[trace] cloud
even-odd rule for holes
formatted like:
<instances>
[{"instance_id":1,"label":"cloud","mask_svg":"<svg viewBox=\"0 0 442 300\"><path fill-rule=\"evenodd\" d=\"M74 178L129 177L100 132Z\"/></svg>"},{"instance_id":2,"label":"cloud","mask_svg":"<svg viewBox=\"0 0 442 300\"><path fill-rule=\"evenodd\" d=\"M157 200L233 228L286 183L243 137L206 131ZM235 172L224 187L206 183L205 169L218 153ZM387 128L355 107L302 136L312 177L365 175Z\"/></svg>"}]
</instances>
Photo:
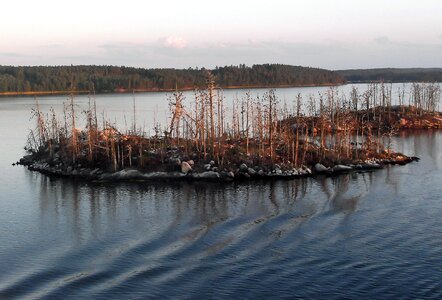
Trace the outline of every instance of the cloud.
<instances>
[{"instance_id":1,"label":"cloud","mask_svg":"<svg viewBox=\"0 0 442 300\"><path fill-rule=\"evenodd\" d=\"M327 41L306 43L294 41L268 40L245 40L238 42L215 41L210 43L187 44L185 40L177 37L158 39L151 42L140 42L134 43L109 41L108 43L83 47L81 45L69 46L59 49L43 49L33 46L16 53L12 51L0 51L0 60L4 64L22 65L89 64L123 65L136 67L159 68L167 67L176 68L201 67L211 68L217 66L245 64L249 65L267 63L278 63L335 69L357 68L392 67L442 67L442 59L440 55L442 48L442 44L438 43L430 44L394 42L384 37L380 37L367 43L361 44L346 42Z\"/></svg>"},{"instance_id":2,"label":"cloud","mask_svg":"<svg viewBox=\"0 0 442 300\"><path fill-rule=\"evenodd\" d=\"M187 47L187 42L184 38L175 36L170 36L166 38L161 38L159 41L161 42L163 46L167 48L182 49Z\"/></svg>"},{"instance_id":3,"label":"cloud","mask_svg":"<svg viewBox=\"0 0 442 300\"><path fill-rule=\"evenodd\" d=\"M23 55L23 54L16 52L0 52L1 57L2 56L9 57L22 57Z\"/></svg>"},{"instance_id":4,"label":"cloud","mask_svg":"<svg viewBox=\"0 0 442 300\"><path fill-rule=\"evenodd\" d=\"M440 57L441 45L409 44L392 42L388 40L381 48L374 43L368 44L357 44L332 41L326 42L308 43L272 40L251 42L247 39L242 42L233 43L219 42L186 45L186 47L180 48L165 45L167 38L155 42L141 43L112 43L100 46L101 54L97 56L97 60L101 63L142 67L170 67L174 68L201 67L209 67L244 64L249 65L265 63L279 63L336 69L374 67L397 67L420 66L425 67L440 66L442 62ZM92 58L87 61L95 62ZM385 42L385 38L380 40Z\"/></svg>"},{"instance_id":5,"label":"cloud","mask_svg":"<svg viewBox=\"0 0 442 300\"><path fill-rule=\"evenodd\" d=\"M376 37L374 40L377 44L384 45L388 44L389 42L390 44L390 39L386 36L378 36L380 37Z\"/></svg>"}]
</instances>

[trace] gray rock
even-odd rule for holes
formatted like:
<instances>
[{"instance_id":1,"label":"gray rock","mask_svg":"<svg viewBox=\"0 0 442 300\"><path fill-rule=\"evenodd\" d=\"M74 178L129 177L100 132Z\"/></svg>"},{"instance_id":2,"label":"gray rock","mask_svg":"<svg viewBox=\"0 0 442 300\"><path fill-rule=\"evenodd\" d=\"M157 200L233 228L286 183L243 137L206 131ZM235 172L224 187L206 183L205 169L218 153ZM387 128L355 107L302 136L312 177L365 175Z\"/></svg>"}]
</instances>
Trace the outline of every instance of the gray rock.
<instances>
[{"instance_id":1,"label":"gray rock","mask_svg":"<svg viewBox=\"0 0 442 300\"><path fill-rule=\"evenodd\" d=\"M237 177L240 179L250 179L250 175L247 173L243 173L241 172L237 174Z\"/></svg>"},{"instance_id":2,"label":"gray rock","mask_svg":"<svg viewBox=\"0 0 442 300\"><path fill-rule=\"evenodd\" d=\"M19 164L28 165L29 165L33 163L33 156L31 155L27 155L25 156L22 158L21 158L19 162L21 163Z\"/></svg>"},{"instance_id":3,"label":"gray rock","mask_svg":"<svg viewBox=\"0 0 442 300\"><path fill-rule=\"evenodd\" d=\"M242 163L239 168L239 171L242 172L247 172L248 170L248 166L244 163Z\"/></svg>"},{"instance_id":4,"label":"gray rock","mask_svg":"<svg viewBox=\"0 0 442 300\"><path fill-rule=\"evenodd\" d=\"M344 172L352 170L352 168L348 166L344 165L335 165L332 169L333 172Z\"/></svg>"},{"instance_id":5,"label":"gray rock","mask_svg":"<svg viewBox=\"0 0 442 300\"><path fill-rule=\"evenodd\" d=\"M192 171L192 169L191 165L187 162L182 162L181 165L181 172L185 174L186 174Z\"/></svg>"},{"instance_id":6,"label":"gray rock","mask_svg":"<svg viewBox=\"0 0 442 300\"><path fill-rule=\"evenodd\" d=\"M210 171L212 166L210 165L212 164L206 164L205 163L204 168L206 171Z\"/></svg>"},{"instance_id":7,"label":"gray rock","mask_svg":"<svg viewBox=\"0 0 442 300\"><path fill-rule=\"evenodd\" d=\"M172 163L178 166L181 165L181 160L178 158L172 158L171 161Z\"/></svg>"},{"instance_id":8,"label":"gray rock","mask_svg":"<svg viewBox=\"0 0 442 300\"><path fill-rule=\"evenodd\" d=\"M212 160L208 163L212 166L215 166L215 161Z\"/></svg>"},{"instance_id":9,"label":"gray rock","mask_svg":"<svg viewBox=\"0 0 442 300\"><path fill-rule=\"evenodd\" d=\"M319 163L317 163L316 165L315 163L314 170L319 173L327 172L330 169L326 167L325 166Z\"/></svg>"},{"instance_id":10,"label":"gray rock","mask_svg":"<svg viewBox=\"0 0 442 300\"><path fill-rule=\"evenodd\" d=\"M198 174L198 178L207 179L215 179L220 178L220 174L217 172L212 171L209 171L205 172Z\"/></svg>"},{"instance_id":11,"label":"gray rock","mask_svg":"<svg viewBox=\"0 0 442 300\"><path fill-rule=\"evenodd\" d=\"M113 174L109 173L105 173L101 174L98 178L100 180L107 180L111 179Z\"/></svg>"},{"instance_id":12,"label":"gray rock","mask_svg":"<svg viewBox=\"0 0 442 300\"><path fill-rule=\"evenodd\" d=\"M170 175L169 173L165 172L150 172L152 173L148 173L142 174L142 177L145 179L167 179ZM184 174L183 176L185 176Z\"/></svg>"},{"instance_id":13,"label":"gray rock","mask_svg":"<svg viewBox=\"0 0 442 300\"><path fill-rule=\"evenodd\" d=\"M277 168L275 171L275 174L278 175L282 175L283 173L281 169Z\"/></svg>"},{"instance_id":14,"label":"gray rock","mask_svg":"<svg viewBox=\"0 0 442 300\"><path fill-rule=\"evenodd\" d=\"M134 170L128 169L130 170L122 170L119 172L115 174L117 178L115 179L121 179L125 180L141 178L142 176L142 175L138 170Z\"/></svg>"},{"instance_id":15,"label":"gray rock","mask_svg":"<svg viewBox=\"0 0 442 300\"><path fill-rule=\"evenodd\" d=\"M92 176L97 176L100 171L100 169L98 168L95 169L90 172L91 177Z\"/></svg>"},{"instance_id":16,"label":"gray rock","mask_svg":"<svg viewBox=\"0 0 442 300\"><path fill-rule=\"evenodd\" d=\"M307 171L301 168L299 169L298 170L298 174L302 176L304 176L308 174Z\"/></svg>"},{"instance_id":17,"label":"gray rock","mask_svg":"<svg viewBox=\"0 0 442 300\"><path fill-rule=\"evenodd\" d=\"M377 163L372 162L368 163L365 163L361 165L362 167L362 169L381 169L383 168L382 165L381 165Z\"/></svg>"},{"instance_id":18,"label":"gray rock","mask_svg":"<svg viewBox=\"0 0 442 300\"><path fill-rule=\"evenodd\" d=\"M265 173L262 169L260 170L256 173L260 176L264 176L265 174Z\"/></svg>"},{"instance_id":19,"label":"gray rock","mask_svg":"<svg viewBox=\"0 0 442 300\"><path fill-rule=\"evenodd\" d=\"M253 168L248 168L247 172L248 172L249 175L253 176L257 173L256 172Z\"/></svg>"},{"instance_id":20,"label":"gray rock","mask_svg":"<svg viewBox=\"0 0 442 300\"><path fill-rule=\"evenodd\" d=\"M235 176L235 174L231 171L227 173L227 176L231 178L234 178Z\"/></svg>"},{"instance_id":21,"label":"gray rock","mask_svg":"<svg viewBox=\"0 0 442 300\"><path fill-rule=\"evenodd\" d=\"M301 166L302 170L304 170L306 174L311 174L312 172L307 166L303 165Z\"/></svg>"}]
</instances>

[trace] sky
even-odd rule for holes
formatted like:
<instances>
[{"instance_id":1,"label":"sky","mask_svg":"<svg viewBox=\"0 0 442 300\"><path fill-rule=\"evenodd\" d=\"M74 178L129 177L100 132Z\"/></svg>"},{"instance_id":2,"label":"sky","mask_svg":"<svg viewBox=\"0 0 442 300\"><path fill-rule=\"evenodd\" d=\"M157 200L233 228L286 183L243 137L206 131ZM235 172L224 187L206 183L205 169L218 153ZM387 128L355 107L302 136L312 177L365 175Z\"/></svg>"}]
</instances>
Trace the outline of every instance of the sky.
<instances>
[{"instance_id":1,"label":"sky","mask_svg":"<svg viewBox=\"0 0 442 300\"><path fill-rule=\"evenodd\" d=\"M84 64L129 66L150 68L169 67L178 68L201 67L211 68L225 65L277 63L335 69L393 67L442 67L442 0L372 0L368 1L318 0L291 1L281 0L227 0L219 1L183 0L179 1L165 0L146 1L136 0L85 0L67 1L43 0L35 1L15 0L2 3L0 22L0 65L75 65Z\"/></svg>"}]
</instances>

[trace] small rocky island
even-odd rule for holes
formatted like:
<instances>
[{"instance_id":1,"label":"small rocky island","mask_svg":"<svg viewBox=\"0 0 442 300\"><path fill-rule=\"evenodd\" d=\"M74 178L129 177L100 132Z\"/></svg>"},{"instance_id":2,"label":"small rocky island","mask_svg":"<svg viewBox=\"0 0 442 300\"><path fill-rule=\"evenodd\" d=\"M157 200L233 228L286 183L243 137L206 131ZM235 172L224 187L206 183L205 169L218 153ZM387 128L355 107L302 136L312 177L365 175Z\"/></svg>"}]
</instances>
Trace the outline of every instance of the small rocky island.
<instances>
[{"instance_id":1,"label":"small rocky island","mask_svg":"<svg viewBox=\"0 0 442 300\"><path fill-rule=\"evenodd\" d=\"M392 93L387 84L372 84L363 94L353 87L350 97L341 96L333 89L316 99L312 96L307 100L298 95L291 108L281 104L272 89L259 98L253 98L248 94L233 103L231 107L226 107L222 95L215 86L213 77L208 73L207 89L195 91L195 99L190 103L179 90L169 96L170 120L166 126L158 125L154 127L155 135L147 136L137 125L135 119L136 106L133 102L134 115L131 129L122 133L109 121L98 122L94 97L90 98L89 109L84 112L86 127L80 131L76 126L79 117L76 113L73 95L65 109L61 122L53 111L49 116L42 113L37 102L33 114L37 122L36 130L31 131L26 149L28 153L17 163L39 172L52 176L72 177L95 181L148 180L207 180L224 181L277 178L294 178L323 174L330 175L379 169L390 164L406 164L419 159L395 152L391 149L392 137L401 130L442 128L442 114L437 111L440 98L440 86L431 84L414 84L408 100L399 96L398 105L393 105Z\"/></svg>"}]
</instances>

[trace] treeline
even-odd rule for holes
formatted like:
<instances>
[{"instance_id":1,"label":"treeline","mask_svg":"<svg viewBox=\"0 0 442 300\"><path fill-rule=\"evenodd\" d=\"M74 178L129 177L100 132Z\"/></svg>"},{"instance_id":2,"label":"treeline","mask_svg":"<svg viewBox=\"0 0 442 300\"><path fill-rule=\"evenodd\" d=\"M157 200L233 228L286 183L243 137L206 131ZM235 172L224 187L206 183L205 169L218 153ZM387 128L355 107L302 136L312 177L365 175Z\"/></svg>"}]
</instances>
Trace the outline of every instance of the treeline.
<instances>
[{"instance_id":1,"label":"treeline","mask_svg":"<svg viewBox=\"0 0 442 300\"><path fill-rule=\"evenodd\" d=\"M341 84L345 83L345 79L340 75L332 71L322 69L278 64L265 64L263 65L255 65L248 67L244 65L234 66L219 67L212 71L216 81L223 87L236 86L255 86L266 87L289 86L327 85Z\"/></svg>"},{"instance_id":2,"label":"treeline","mask_svg":"<svg viewBox=\"0 0 442 300\"><path fill-rule=\"evenodd\" d=\"M378 69L363 69L341 70L337 70L336 72L342 75L348 82L379 82L383 81L388 82L442 82L442 68L382 68Z\"/></svg>"},{"instance_id":3,"label":"treeline","mask_svg":"<svg viewBox=\"0 0 442 300\"><path fill-rule=\"evenodd\" d=\"M0 66L0 92L48 92L77 90L82 91L109 92L154 91L181 89L193 89L197 87L204 87L206 83L207 70L203 68L175 69L149 69L118 66L85 66ZM210 70L219 86L224 88L229 87L268 87L314 85L330 85L341 84L345 82L343 76L335 72L322 69L297 66L274 64L266 64L264 65L254 65L250 67L244 65L219 67Z\"/></svg>"}]
</instances>

